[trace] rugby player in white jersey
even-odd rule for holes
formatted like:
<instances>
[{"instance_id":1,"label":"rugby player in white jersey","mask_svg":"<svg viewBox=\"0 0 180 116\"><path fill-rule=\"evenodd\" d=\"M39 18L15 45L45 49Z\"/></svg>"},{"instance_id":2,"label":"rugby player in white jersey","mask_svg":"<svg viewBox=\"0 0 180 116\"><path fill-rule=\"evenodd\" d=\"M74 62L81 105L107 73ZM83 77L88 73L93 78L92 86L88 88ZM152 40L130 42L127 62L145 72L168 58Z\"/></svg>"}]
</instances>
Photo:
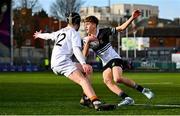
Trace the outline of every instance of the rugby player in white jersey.
<instances>
[{"instance_id":1,"label":"rugby player in white jersey","mask_svg":"<svg viewBox=\"0 0 180 116\"><path fill-rule=\"evenodd\" d=\"M81 19L79 14L74 12L70 13L67 19L68 23L67 27L63 28L58 31L50 33L46 33L36 32L34 34L35 39L38 38L44 39L46 40L50 39L50 40L54 41L54 46L52 51L51 62L51 68L55 74L59 75L61 74L65 75L69 79L78 84L82 87L83 91L87 96L90 100L93 106L96 110L110 110L115 108L114 105L106 104L102 104L100 100L97 97L92 87L90 82L86 76L92 72L92 68L90 65L86 64L85 58L82 53L81 48L82 46L80 36L78 32L77 32L80 26L80 23ZM73 53L81 65L78 65L71 60Z\"/></svg>"},{"instance_id":2,"label":"rugby player in white jersey","mask_svg":"<svg viewBox=\"0 0 180 116\"><path fill-rule=\"evenodd\" d=\"M86 57L87 56L89 47L90 48L94 49L93 50L101 60L103 64L103 78L104 82L110 90L122 98L122 102L121 100L118 104L118 106L126 105L130 105L134 104L134 100L125 93L118 85L118 83L122 83L141 92L142 93L149 99L153 98L154 94L150 91L150 89L142 87L143 86L139 85L132 80L131 80L122 76L123 69L123 61L120 56L112 47L109 41L109 36L118 32L120 32L126 29L130 23L140 15L140 11L139 10L135 10L132 14L132 15L126 22L119 26L114 28L106 28L98 29L97 27L98 23L98 19L94 16L90 16L86 17L84 21L85 25L85 29L87 32L88 36L84 38L85 44L84 43L83 53ZM86 101L86 99L82 99L83 97L81 99L81 104L85 103Z\"/></svg>"}]
</instances>

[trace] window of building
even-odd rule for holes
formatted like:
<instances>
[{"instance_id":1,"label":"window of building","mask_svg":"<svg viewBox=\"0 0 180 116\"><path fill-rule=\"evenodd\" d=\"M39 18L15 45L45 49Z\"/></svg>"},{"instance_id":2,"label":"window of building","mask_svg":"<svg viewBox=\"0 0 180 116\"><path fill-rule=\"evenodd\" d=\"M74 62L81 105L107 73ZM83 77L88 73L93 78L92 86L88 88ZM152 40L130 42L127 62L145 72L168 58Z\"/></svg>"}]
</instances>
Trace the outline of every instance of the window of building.
<instances>
[{"instance_id":1,"label":"window of building","mask_svg":"<svg viewBox=\"0 0 180 116\"><path fill-rule=\"evenodd\" d=\"M146 17L149 17L149 13L148 15L149 11L147 9L146 12Z\"/></svg>"},{"instance_id":2,"label":"window of building","mask_svg":"<svg viewBox=\"0 0 180 116\"><path fill-rule=\"evenodd\" d=\"M144 17L144 10L141 10L141 16Z\"/></svg>"},{"instance_id":3,"label":"window of building","mask_svg":"<svg viewBox=\"0 0 180 116\"><path fill-rule=\"evenodd\" d=\"M149 17L151 14L151 10L149 10Z\"/></svg>"},{"instance_id":4,"label":"window of building","mask_svg":"<svg viewBox=\"0 0 180 116\"><path fill-rule=\"evenodd\" d=\"M159 53L157 51L153 51L153 55L157 55Z\"/></svg>"},{"instance_id":5,"label":"window of building","mask_svg":"<svg viewBox=\"0 0 180 116\"><path fill-rule=\"evenodd\" d=\"M97 12L102 12L100 8L99 9L98 7Z\"/></svg>"},{"instance_id":6,"label":"window of building","mask_svg":"<svg viewBox=\"0 0 180 116\"><path fill-rule=\"evenodd\" d=\"M170 53L170 51L165 51L165 53L163 54L169 55Z\"/></svg>"},{"instance_id":7,"label":"window of building","mask_svg":"<svg viewBox=\"0 0 180 116\"><path fill-rule=\"evenodd\" d=\"M127 13L125 14L129 16L130 14L130 9L126 9L125 13Z\"/></svg>"},{"instance_id":8,"label":"window of building","mask_svg":"<svg viewBox=\"0 0 180 116\"><path fill-rule=\"evenodd\" d=\"M159 44L161 48L162 47L164 46L164 41L161 37L159 40Z\"/></svg>"},{"instance_id":9,"label":"window of building","mask_svg":"<svg viewBox=\"0 0 180 116\"><path fill-rule=\"evenodd\" d=\"M160 55L164 55L165 53L165 51L160 51Z\"/></svg>"},{"instance_id":10,"label":"window of building","mask_svg":"<svg viewBox=\"0 0 180 116\"><path fill-rule=\"evenodd\" d=\"M110 18L106 17L106 20L109 21L109 19Z\"/></svg>"}]
</instances>

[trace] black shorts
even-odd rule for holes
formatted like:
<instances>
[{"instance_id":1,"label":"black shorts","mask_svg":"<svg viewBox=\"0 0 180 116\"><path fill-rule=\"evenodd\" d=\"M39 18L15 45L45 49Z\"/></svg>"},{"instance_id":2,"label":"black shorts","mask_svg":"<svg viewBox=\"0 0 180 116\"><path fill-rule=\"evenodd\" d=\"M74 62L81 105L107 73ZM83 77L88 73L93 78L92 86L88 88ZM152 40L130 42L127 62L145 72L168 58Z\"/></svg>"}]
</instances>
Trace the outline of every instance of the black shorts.
<instances>
[{"instance_id":1,"label":"black shorts","mask_svg":"<svg viewBox=\"0 0 180 116\"><path fill-rule=\"evenodd\" d=\"M107 68L111 68L111 70L114 66L118 66L122 68L123 70L123 60L118 58L110 60L103 68L103 71L107 69Z\"/></svg>"}]
</instances>

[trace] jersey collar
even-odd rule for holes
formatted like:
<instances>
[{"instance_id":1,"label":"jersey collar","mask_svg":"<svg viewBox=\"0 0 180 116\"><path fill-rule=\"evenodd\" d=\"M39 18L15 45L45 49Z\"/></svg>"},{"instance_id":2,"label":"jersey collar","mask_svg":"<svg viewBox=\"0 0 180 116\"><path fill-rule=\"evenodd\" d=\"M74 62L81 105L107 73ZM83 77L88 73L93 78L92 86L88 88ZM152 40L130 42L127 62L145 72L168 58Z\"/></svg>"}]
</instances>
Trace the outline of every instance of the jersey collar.
<instances>
[{"instance_id":1,"label":"jersey collar","mask_svg":"<svg viewBox=\"0 0 180 116\"><path fill-rule=\"evenodd\" d=\"M98 36L99 32L99 28L97 28L96 34L96 38Z\"/></svg>"}]
</instances>

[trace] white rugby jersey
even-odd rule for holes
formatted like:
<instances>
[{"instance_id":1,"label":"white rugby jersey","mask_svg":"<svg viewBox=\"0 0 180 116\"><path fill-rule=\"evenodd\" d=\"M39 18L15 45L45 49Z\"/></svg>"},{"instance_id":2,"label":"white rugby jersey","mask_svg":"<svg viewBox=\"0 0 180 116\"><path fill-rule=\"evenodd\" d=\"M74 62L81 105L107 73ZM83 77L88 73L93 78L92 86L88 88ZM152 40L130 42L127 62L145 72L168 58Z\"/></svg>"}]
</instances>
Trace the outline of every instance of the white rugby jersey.
<instances>
[{"instance_id":1,"label":"white rugby jersey","mask_svg":"<svg viewBox=\"0 0 180 116\"><path fill-rule=\"evenodd\" d=\"M44 39L48 40L49 39L53 40L54 42L54 46L52 51L51 60L51 68L58 66L63 65L64 62L63 61L71 60L71 56L73 55L73 47L80 47L82 46L80 37L79 33L73 28L67 27L65 28L64 28L58 31L51 33L46 33L38 34L38 37Z\"/></svg>"}]
</instances>

